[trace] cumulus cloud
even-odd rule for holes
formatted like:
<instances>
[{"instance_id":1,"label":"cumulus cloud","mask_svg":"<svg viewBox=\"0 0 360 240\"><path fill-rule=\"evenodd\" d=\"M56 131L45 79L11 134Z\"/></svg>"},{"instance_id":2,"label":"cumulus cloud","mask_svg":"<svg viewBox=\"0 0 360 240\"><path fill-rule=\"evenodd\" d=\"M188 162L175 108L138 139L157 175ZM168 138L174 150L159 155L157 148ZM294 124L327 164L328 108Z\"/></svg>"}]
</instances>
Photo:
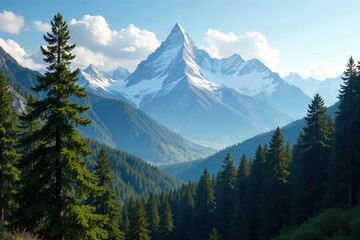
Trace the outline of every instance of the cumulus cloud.
<instances>
[{"instance_id":1,"label":"cumulus cloud","mask_svg":"<svg viewBox=\"0 0 360 240\"><path fill-rule=\"evenodd\" d=\"M36 30L40 31L38 32L46 33L51 31L51 25L49 23L45 23L41 21L33 21L33 24Z\"/></svg>"},{"instance_id":2,"label":"cumulus cloud","mask_svg":"<svg viewBox=\"0 0 360 240\"><path fill-rule=\"evenodd\" d=\"M316 78L314 79L324 80L327 78L331 78L338 77L343 72L344 68L343 66L332 66L327 63L321 63L314 66L306 75L305 73L306 76Z\"/></svg>"},{"instance_id":3,"label":"cumulus cloud","mask_svg":"<svg viewBox=\"0 0 360 240\"><path fill-rule=\"evenodd\" d=\"M138 62L144 59L159 46L159 42L153 32L147 30L143 30L131 24L125 28L119 30L111 29L103 16L94 16L86 15L80 20L72 19L69 23L69 28L72 37L71 40L78 45L76 52L79 59L77 63L78 66L83 67L87 66L90 58L99 63L91 62L96 66L101 67L105 70L109 70L114 63L126 63L121 66L127 66L130 70L134 70Z\"/></svg>"},{"instance_id":4,"label":"cumulus cloud","mask_svg":"<svg viewBox=\"0 0 360 240\"><path fill-rule=\"evenodd\" d=\"M17 15L10 11L2 11L4 12L0 13L0 31L9 32L7 33L15 34L19 34L21 30L25 25L25 22L23 16Z\"/></svg>"},{"instance_id":5,"label":"cumulus cloud","mask_svg":"<svg viewBox=\"0 0 360 240\"><path fill-rule=\"evenodd\" d=\"M240 54L246 61L252 58L258 58L265 64L272 69L276 68L279 62L278 55L278 49L273 48L269 45L266 37L262 34L258 32L247 32L241 35L237 35L231 32L229 33L224 33L218 30L209 29L205 34L205 39L208 43L210 47L204 47L209 53L212 57L221 58L228 57L236 53Z\"/></svg>"},{"instance_id":6,"label":"cumulus cloud","mask_svg":"<svg viewBox=\"0 0 360 240\"><path fill-rule=\"evenodd\" d=\"M33 55L27 54L25 50L16 42L11 39L9 39L5 41L4 39L0 38L0 46L9 54L21 65L24 67L31 68L29 69L37 70L43 67L41 63L35 61L36 55Z\"/></svg>"}]
</instances>

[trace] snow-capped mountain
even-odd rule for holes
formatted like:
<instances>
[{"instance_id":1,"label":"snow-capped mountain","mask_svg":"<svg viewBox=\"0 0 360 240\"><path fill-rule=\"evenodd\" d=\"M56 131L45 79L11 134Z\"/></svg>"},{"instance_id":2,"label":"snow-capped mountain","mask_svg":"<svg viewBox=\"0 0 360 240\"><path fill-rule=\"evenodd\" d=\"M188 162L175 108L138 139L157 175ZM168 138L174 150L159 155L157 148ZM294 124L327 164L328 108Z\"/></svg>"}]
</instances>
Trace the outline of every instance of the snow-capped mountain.
<instances>
[{"instance_id":1,"label":"snow-capped mountain","mask_svg":"<svg viewBox=\"0 0 360 240\"><path fill-rule=\"evenodd\" d=\"M312 98L316 93L320 94L324 100L326 105L330 106L334 104L338 101L338 97L340 88L340 86L343 82L341 76L334 78L328 78L324 80L320 80L313 78L308 78L304 79L302 76L297 73L290 73L289 75L283 78L286 82L301 89L305 93Z\"/></svg>"},{"instance_id":2,"label":"snow-capped mountain","mask_svg":"<svg viewBox=\"0 0 360 240\"><path fill-rule=\"evenodd\" d=\"M93 91L106 92L103 96L115 98L121 97L132 103L162 124L193 140L234 143L240 141L257 134L285 124L292 120L303 116L310 100L299 88L289 85L257 59L245 61L238 55L223 59L213 59L204 50L197 48L187 33L180 25L176 24L167 38L147 59L141 62L133 73L123 80L113 80L111 76L100 72L97 81L95 75L86 75L87 71L83 71L83 80L87 80L93 88L80 81L89 90Z\"/></svg>"},{"instance_id":3,"label":"snow-capped mountain","mask_svg":"<svg viewBox=\"0 0 360 240\"><path fill-rule=\"evenodd\" d=\"M93 93L106 98L112 98L121 100L130 104L135 105L125 97L121 92L122 91L115 90L113 86L119 83L123 83L124 78L121 78L128 74L128 70L120 67L111 72L107 72L107 73L99 71L94 65L90 64L86 69L80 71L79 76L78 84L82 87L84 87L86 91Z\"/></svg>"},{"instance_id":4,"label":"snow-capped mountain","mask_svg":"<svg viewBox=\"0 0 360 240\"><path fill-rule=\"evenodd\" d=\"M131 73L127 69L120 66L115 69L115 70L107 72L103 72L103 76L104 75L109 78L115 80L123 80L127 78Z\"/></svg>"}]
</instances>

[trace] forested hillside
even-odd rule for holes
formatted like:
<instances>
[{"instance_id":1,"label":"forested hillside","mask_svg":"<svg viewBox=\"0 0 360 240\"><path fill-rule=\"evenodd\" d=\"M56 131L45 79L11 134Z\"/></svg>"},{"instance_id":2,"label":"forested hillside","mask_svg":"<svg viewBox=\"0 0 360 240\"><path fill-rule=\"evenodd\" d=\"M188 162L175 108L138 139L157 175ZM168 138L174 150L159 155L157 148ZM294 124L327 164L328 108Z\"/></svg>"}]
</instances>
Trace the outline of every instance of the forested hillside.
<instances>
[{"instance_id":1,"label":"forested hillside","mask_svg":"<svg viewBox=\"0 0 360 240\"><path fill-rule=\"evenodd\" d=\"M164 234L171 239L271 239L283 232L277 239L359 239L357 207L359 203L360 171L358 148L360 140L357 124L360 120L360 76L354 60L350 58L345 71L339 95L340 102L334 119L327 113L327 109L321 96L317 94L309 105L305 119L305 124L294 145L286 144L280 128L276 129L268 143L258 145L253 158L249 159L243 154L237 167L229 153L223 159L220 171L211 176L206 167L197 183L191 183L166 195L155 196L147 200L153 202L157 198L157 204L150 204L164 210L168 200L171 207L163 217L168 221L166 226L153 224L156 217L153 207L146 211L147 220L141 225L144 230L142 233L154 239L161 239ZM128 205L131 220L136 217L134 207L145 210L148 203L139 200ZM137 225L132 221L124 232L129 235ZM317 216L319 216L292 232L293 227ZM349 209L346 213L336 210L325 210L334 208Z\"/></svg>"}]
</instances>

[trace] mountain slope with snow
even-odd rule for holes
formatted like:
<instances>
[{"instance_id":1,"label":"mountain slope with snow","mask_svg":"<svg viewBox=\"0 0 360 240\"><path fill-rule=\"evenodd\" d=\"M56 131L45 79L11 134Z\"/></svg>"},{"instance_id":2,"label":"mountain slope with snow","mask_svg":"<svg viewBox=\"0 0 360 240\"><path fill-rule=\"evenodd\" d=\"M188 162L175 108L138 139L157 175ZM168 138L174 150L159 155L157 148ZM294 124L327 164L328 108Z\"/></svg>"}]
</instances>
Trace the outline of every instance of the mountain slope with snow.
<instances>
[{"instance_id":1,"label":"mountain slope with snow","mask_svg":"<svg viewBox=\"0 0 360 240\"><path fill-rule=\"evenodd\" d=\"M296 73L290 73L289 75L283 78L286 82L301 89L305 93L312 98L316 93L320 94L324 100L326 105L330 106L334 104L338 101L338 97L340 88L340 86L343 82L341 76L334 78L328 78L324 80L320 80L313 78L309 78L305 79Z\"/></svg>"},{"instance_id":2,"label":"mountain slope with snow","mask_svg":"<svg viewBox=\"0 0 360 240\"><path fill-rule=\"evenodd\" d=\"M259 133L267 131L277 126L282 126L294 119L299 118L311 100L299 88L289 85L257 59L245 61L238 54L224 59L213 59L204 50L197 48L187 33L180 25L176 24L167 38L148 58L140 63L134 72L125 78L115 80L113 75L92 71L95 74L89 74L89 70L83 70L80 83L89 91L108 98L121 99L144 111L157 121L187 138L201 142L222 142L228 144L240 141Z\"/></svg>"}]
</instances>

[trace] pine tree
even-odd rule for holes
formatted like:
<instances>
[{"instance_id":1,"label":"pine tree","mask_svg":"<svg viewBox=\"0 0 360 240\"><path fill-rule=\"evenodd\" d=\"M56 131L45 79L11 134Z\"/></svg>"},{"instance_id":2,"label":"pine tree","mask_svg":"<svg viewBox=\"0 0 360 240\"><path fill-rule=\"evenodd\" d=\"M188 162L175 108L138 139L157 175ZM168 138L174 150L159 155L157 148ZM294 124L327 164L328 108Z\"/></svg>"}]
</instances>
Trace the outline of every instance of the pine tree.
<instances>
[{"instance_id":1,"label":"pine tree","mask_svg":"<svg viewBox=\"0 0 360 240\"><path fill-rule=\"evenodd\" d=\"M261 145L258 145L257 149L256 149L254 161L251 168L251 173L249 177L249 182L246 200L246 208L249 230L249 236L253 239L258 239L258 231L260 227L260 206L261 192L264 180L263 181L264 172L265 158L265 154L264 150Z\"/></svg>"},{"instance_id":2,"label":"pine tree","mask_svg":"<svg viewBox=\"0 0 360 240\"><path fill-rule=\"evenodd\" d=\"M240 160L240 162L237 175L237 191L238 199L240 199L243 205L244 203L245 205L245 201L247 193L248 178L250 174L249 162L248 161L245 154L243 154Z\"/></svg>"},{"instance_id":3,"label":"pine tree","mask_svg":"<svg viewBox=\"0 0 360 240\"><path fill-rule=\"evenodd\" d=\"M299 195L301 194L299 191L299 187L301 180L299 177L298 171L299 167L299 162L303 157L303 150L304 148L303 143L304 137L304 133L305 132L301 131L294 146L293 145L293 149L292 154L293 152L292 161L290 167L291 174L289 180L290 185L291 189L291 200L290 204L291 210L291 219L290 221L292 225L295 225L300 218L299 213L302 209L299 209Z\"/></svg>"},{"instance_id":4,"label":"pine tree","mask_svg":"<svg viewBox=\"0 0 360 240\"><path fill-rule=\"evenodd\" d=\"M166 196L163 199L162 203L160 219L160 225L161 227L159 229L159 239L162 240L168 240L173 239L173 234L175 226L174 225L172 213L170 205Z\"/></svg>"},{"instance_id":5,"label":"pine tree","mask_svg":"<svg viewBox=\"0 0 360 240\"><path fill-rule=\"evenodd\" d=\"M151 232L151 239L154 240L158 239L158 232L160 225L160 219L158 203L159 200L158 199L154 194L151 194L147 201L146 207L147 217L149 225L149 229Z\"/></svg>"},{"instance_id":6,"label":"pine tree","mask_svg":"<svg viewBox=\"0 0 360 240\"><path fill-rule=\"evenodd\" d=\"M177 223L175 231L176 231L176 239L181 240L191 240L191 235L190 235L192 228L191 220L195 205L194 198L194 192L193 188L190 183L184 188L184 193L181 198L179 208L179 214L176 220Z\"/></svg>"},{"instance_id":7,"label":"pine tree","mask_svg":"<svg viewBox=\"0 0 360 240\"><path fill-rule=\"evenodd\" d=\"M247 221L246 215L241 200L238 200L235 206L231 220L229 228L228 239L231 240L249 240L249 235Z\"/></svg>"},{"instance_id":8,"label":"pine tree","mask_svg":"<svg viewBox=\"0 0 360 240\"><path fill-rule=\"evenodd\" d=\"M217 229L215 228L213 228L210 233L209 238L209 240L222 240L221 236Z\"/></svg>"},{"instance_id":9,"label":"pine tree","mask_svg":"<svg viewBox=\"0 0 360 240\"><path fill-rule=\"evenodd\" d=\"M70 36L67 26L60 13L57 13L51 22L51 32L44 35L44 40L49 44L45 47L41 47L41 51L44 56L44 60L48 65L46 74L38 77L38 84L33 90L44 93L44 99L35 102L33 111L27 115L29 119L39 119L44 123L41 128L33 133L32 140L41 139L44 143L35 148L26 158L35 165L23 178L27 185L22 191L22 202L20 206L23 210L23 219L24 227L31 231L38 233L47 239L65 239L65 237L75 239L98 239L106 237L106 232L101 228L105 217L94 213L94 208L84 204L89 196L102 193L96 183L96 177L88 171L82 158L91 153L85 140L81 138L75 127L80 126L86 126L91 121L81 116L88 108L72 102L73 98L82 98L86 96L84 89L76 85L77 77L79 70L69 71L69 67L75 56L70 53L76 46L68 44Z\"/></svg>"},{"instance_id":10,"label":"pine tree","mask_svg":"<svg viewBox=\"0 0 360 240\"><path fill-rule=\"evenodd\" d=\"M41 144L41 140L37 139L32 139L32 137L35 131L39 130L41 126L41 122L38 118L34 119L32 119L30 115L34 110L35 102L35 98L31 94L27 101L27 104L25 108L25 112L24 114L19 116L20 122L20 129L22 130L21 137L19 141L19 145L21 149L23 155L29 155L37 146ZM26 168L32 168L34 164L35 163L28 163L28 161L24 160L22 160L20 164L23 171L25 167Z\"/></svg>"},{"instance_id":11,"label":"pine tree","mask_svg":"<svg viewBox=\"0 0 360 240\"><path fill-rule=\"evenodd\" d=\"M104 189L104 193L95 197L90 200L92 206L95 206L96 210L95 211L96 213L107 217L107 221L104 225L104 229L108 232L108 239L114 239L119 240L124 239L124 234L119 230L120 224L120 211L119 200L115 192L112 188L114 181L112 174L112 168L111 164L108 159L108 157L104 148L101 148L97 161L94 167L95 174L98 178L98 186Z\"/></svg>"},{"instance_id":12,"label":"pine tree","mask_svg":"<svg viewBox=\"0 0 360 240\"><path fill-rule=\"evenodd\" d=\"M316 216L319 211L319 207L320 199L324 192L323 188L324 186L325 173L327 168L330 154L330 146L331 142L330 135L330 127L328 124L328 116L325 114L327 109L320 95L316 94L309 107L306 118L307 125L303 130L304 134L302 138L301 151L302 152L301 156L298 160L298 165L297 174L299 179L298 181L298 191L297 198L298 196L297 218L296 222L301 222L309 217Z\"/></svg>"},{"instance_id":13,"label":"pine tree","mask_svg":"<svg viewBox=\"0 0 360 240\"><path fill-rule=\"evenodd\" d=\"M195 202L195 206L192 226L197 226L192 229L192 235L193 235L192 239L199 240L207 239L212 228L214 223L214 215L216 207L215 195L214 194L214 189L207 169L205 169L199 180L196 191Z\"/></svg>"},{"instance_id":14,"label":"pine tree","mask_svg":"<svg viewBox=\"0 0 360 240\"><path fill-rule=\"evenodd\" d=\"M145 209L143 202L141 200L137 200L130 214L129 225L129 230L126 239L131 240L150 240L150 231L148 228L149 225L147 221Z\"/></svg>"},{"instance_id":15,"label":"pine tree","mask_svg":"<svg viewBox=\"0 0 360 240\"><path fill-rule=\"evenodd\" d=\"M227 154L223 162L222 169L218 175L218 185L216 189L216 200L217 198L216 205L216 217L217 221L216 222L217 228L222 236L222 237L227 238L227 233L229 222L229 220L236 202L236 193L237 173L236 168L230 154Z\"/></svg>"},{"instance_id":16,"label":"pine tree","mask_svg":"<svg viewBox=\"0 0 360 240\"><path fill-rule=\"evenodd\" d=\"M359 150L360 142L360 138L357 132L359 119L356 119L356 114L360 108L358 103L360 96L359 82L360 80L354 59L350 56L343 78L344 83L341 87L339 97L340 101L339 110L336 115L335 124L334 142L331 160L329 165L329 175L326 187L326 194L323 202L326 207L331 207L338 206L351 208L356 203L356 196L359 192L360 186L360 155Z\"/></svg>"},{"instance_id":17,"label":"pine tree","mask_svg":"<svg viewBox=\"0 0 360 240\"><path fill-rule=\"evenodd\" d=\"M4 75L0 73L0 228L7 225L10 220L10 217L15 207L14 196L16 192L18 182L20 179L20 170L16 167L20 156L16 151L17 139L19 134L16 125L16 113L12 108L13 99L11 95L10 88L7 83Z\"/></svg>"},{"instance_id":18,"label":"pine tree","mask_svg":"<svg viewBox=\"0 0 360 240\"><path fill-rule=\"evenodd\" d=\"M277 128L274 133L270 142L268 152L266 156L264 183L262 192L261 215L261 224L260 233L261 239L269 239L279 233L279 231L284 225L290 217L289 212L290 206L290 193L288 179L290 174L289 169L289 160L285 149L283 137L279 127Z\"/></svg>"}]
</instances>

